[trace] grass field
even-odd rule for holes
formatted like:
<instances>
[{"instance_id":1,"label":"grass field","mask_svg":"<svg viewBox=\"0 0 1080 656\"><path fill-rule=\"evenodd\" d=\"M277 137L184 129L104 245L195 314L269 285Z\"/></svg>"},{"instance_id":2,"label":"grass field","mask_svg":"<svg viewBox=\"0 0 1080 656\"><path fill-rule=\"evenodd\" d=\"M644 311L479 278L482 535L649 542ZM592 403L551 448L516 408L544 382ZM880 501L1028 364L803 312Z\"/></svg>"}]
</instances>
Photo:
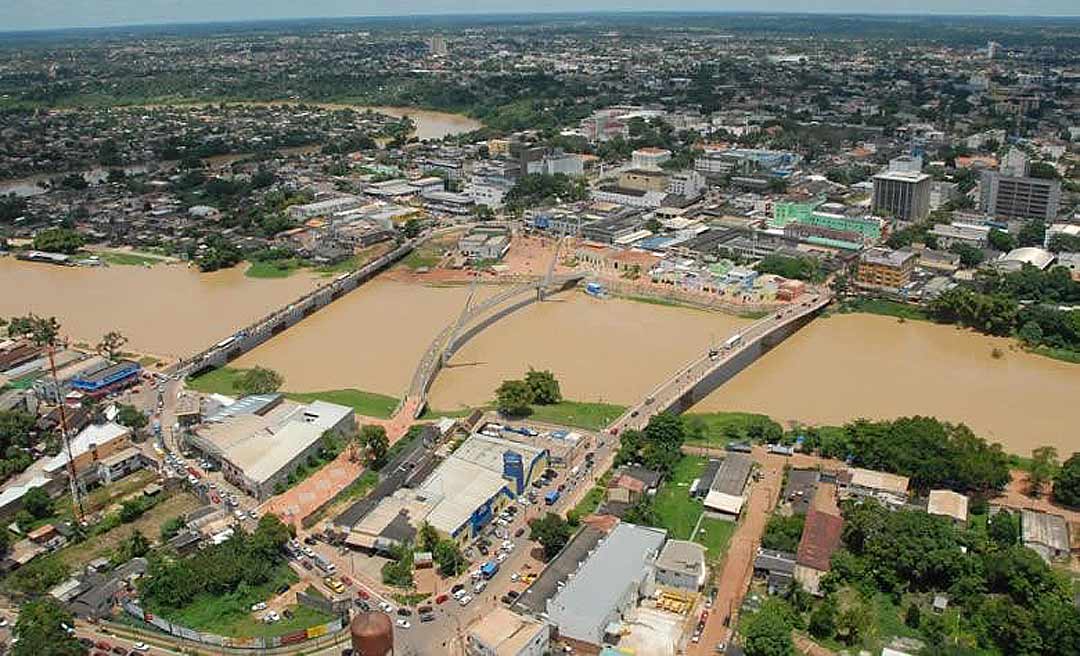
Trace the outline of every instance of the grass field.
<instances>
[{"instance_id":1,"label":"grass field","mask_svg":"<svg viewBox=\"0 0 1080 656\"><path fill-rule=\"evenodd\" d=\"M301 267L300 261L296 259L284 259L280 260L253 261L245 272L245 276L253 278L271 279L284 278L289 277Z\"/></svg>"},{"instance_id":2,"label":"grass field","mask_svg":"<svg viewBox=\"0 0 1080 656\"><path fill-rule=\"evenodd\" d=\"M289 608L295 617L272 624L261 623L250 610L251 605L268 599L273 596L275 589L282 585L295 583L300 578L284 563L280 563L273 579L262 586L243 588L231 594L220 596L200 596L183 609L167 613L159 613L168 619L189 628L225 636L244 637L261 637L287 634L332 620L332 616L304 606L293 606Z\"/></svg>"},{"instance_id":3,"label":"grass field","mask_svg":"<svg viewBox=\"0 0 1080 656\"><path fill-rule=\"evenodd\" d=\"M398 405L399 400L393 397L354 389L345 389L316 392L286 392L286 396L293 400L308 403L315 400L319 400L351 407L360 415L379 418L389 418Z\"/></svg>"},{"instance_id":4,"label":"grass field","mask_svg":"<svg viewBox=\"0 0 1080 656\"><path fill-rule=\"evenodd\" d=\"M726 551L731 538L735 531L736 523L719 519L703 518L694 540L707 548L707 560L714 561L721 557Z\"/></svg>"},{"instance_id":5,"label":"grass field","mask_svg":"<svg viewBox=\"0 0 1080 656\"><path fill-rule=\"evenodd\" d=\"M600 430L623 414L627 408L618 405L602 403L565 401L547 406L534 405L529 419L537 421L581 428L588 430Z\"/></svg>"},{"instance_id":6,"label":"grass field","mask_svg":"<svg viewBox=\"0 0 1080 656\"><path fill-rule=\"evenodd\" d=\"M142 266L159 264L163 261L159 258L150 257L134 253L111 251L104 251L96 253L101 259L111 265L128 266Z\"/></svg>"},{"instance_id":7,"label":"grass field","mask_svg":"<svg viewBox=\"0 0 1080 656\"><path fill-rule=\"evenodd\" d=\"M737 441L748 439L748 432L753 425L776 425L773 431L783 429L779 424L766 415L746 412L715 412L713 413L690 413L683 415L691 432L687 439L687 443L714 446L725 446L731 441ZM702 436L693 436L693 430L694 424L700 424Z\"/></svg>"},{"instance_id":8,"label":"grass field","mask_svg":"<svg viewBox=\"0 0 1080 656\"><path fill-rule=\"evenodd\" d=\"M685 455L676 465L669 479L665 481L656 495L654 503L654 508L661 525L669 531L670 537L678 539L689 539L703 511L702 501L689 497L689 489L693 480L701 475L706 463L706 458Z\"/></svg>"},{"instance_id":9,"label":"grass field","mask_svg":"<svg viewBox=\"0 0 1080 656\"><path fill-rule=\"evenodd\" d=\"M595 486L589 490L579 503L567 513L567 519L574 523L596 511L604 499L607 487L612 475L611 470L607 470L600 478Z\"/></svg>"},{"instance_id":10,"label":"grass field","mask_svg":"<svg viewBox=\"0 0 1080 656\"><path fill-rule=\"evenodd\" d=\"M894 301L879 299L858 298L847 302L841 307L840 312L860 312L894 317L906 320L929 320L928 316L924 310L918 307Z\"/></svg>"},{"instance_id":11,"label":"grass field","mask_svg":"<svg viewBox=\"0 0 1080 656\"><path fill-rule=\"evenodd\" d=\"M237 395L235 384L246 370L228 367L221 367L192 378L187 379L187 387L196 391L208 394L222 394L228 396Z\"/></svg>"},{"instance_id":12,"label":"grass field","mask_svg":"<svg viewBox=\"0 0 1080 656\"><path fill-rule=\"evenodd\" d=\"M439 253L419 249L413 251L400 261L402 265L414 270L425 267L431 268L437 265L442 259Z\"/></svg>"}]
</instances>

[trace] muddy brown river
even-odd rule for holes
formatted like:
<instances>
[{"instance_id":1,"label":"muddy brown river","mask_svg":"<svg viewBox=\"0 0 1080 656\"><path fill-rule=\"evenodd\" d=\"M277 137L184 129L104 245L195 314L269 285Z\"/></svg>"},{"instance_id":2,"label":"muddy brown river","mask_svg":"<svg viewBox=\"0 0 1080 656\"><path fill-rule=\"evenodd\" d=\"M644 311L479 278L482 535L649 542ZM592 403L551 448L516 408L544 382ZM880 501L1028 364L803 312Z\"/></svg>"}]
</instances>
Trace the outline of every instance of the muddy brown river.
<instances>
[{"instance_id":1,"label":"muddy brown river","mask_svg":"<svg viewBox=\"0 0 1080 656\"><path fill-rule=\"evenodd\" d=\"M1044 444L1055 445L1064 456L1080 448L1071 426L1080 392L1080 367L1021 352L1011 340L990 338L949 327L855 313L815 321L709 396L695 410L740 410L766 413L781 421L837 424L859 417L886 418L919 413L967 423L979 434L1023 455ZM430 397L432 408L448 410L490 402L502 379L522 376L529 367L554 370L568 399L629 404L645 395L661 378L748 322L724 315L614 299L600 300L572 291L538 305L527 306L481 332L457 352L435 382ZM107 330L119 329L131 338L131 349L160 354L189 354L225 337L241 326L326 280L302 273L283 279L246 279L241 268L204 275L179 265L153 267L67 268L0 258L0 317L33 312L60 317L66 333L78 341L94 342ZM282 372L292 392L354 388L401 397L428 342L459 313L468 291L463 287L433 287L381 279L364 286L236 361L233 366L265 365ZM994 347L1004 350L1004 358L991 357ZM495 288L481 288L481 297Z\"/></svg>"},{"instance_id":2,"label":"muddy brown river","mask_svg":"<svg viewBox=\"0 0 1080 656\"><path fill-rule=\"evenodd\" d=\"M76 342L96 343L106 331L118 330L130 339L127 348L141 352L172 356L190 355L230 335L238 329L308 291L326 278L315 278L302 272L288 278L268 280L245 277L243 266L206 274L180 264L160 264L149 268L132 266L90 267L67 267L19 261L9 257L0 257L0 318L33 312L45 316L57 316L64 334Z\"/></svg>"}]
</instances>

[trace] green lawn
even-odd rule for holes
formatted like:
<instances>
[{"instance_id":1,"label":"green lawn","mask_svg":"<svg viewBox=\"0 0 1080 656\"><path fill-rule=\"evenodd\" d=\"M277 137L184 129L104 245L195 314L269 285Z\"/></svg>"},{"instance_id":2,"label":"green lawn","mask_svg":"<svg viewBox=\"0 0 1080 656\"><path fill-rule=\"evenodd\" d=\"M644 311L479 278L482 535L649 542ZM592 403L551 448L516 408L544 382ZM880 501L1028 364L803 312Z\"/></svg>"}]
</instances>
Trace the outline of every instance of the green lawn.
<instances>
[{"instance_id":1,"label":"green lawn","mask_svg":"<svg viewBox=\"0 0 1080 656\"><path fill-rule=\"evenodd\" d=\"M670 537L678 539L690 539L693 530L703 510L702 501L689 497L689 489L693 480L701 475L706 463L706 458L685 455L676 465L669 479L665 481L655 497L654 508L661 525L669 531Z\"/></svg>"},{"instance_id":2,"label":"green lawn","mask_svg":"<svg viewBox=\"0 0 1080 656\"><path fill-rule=\"evenodd\" d=\"M379 418L389 418L398 405L399 400L393 397L354 389L346 389L317 392L286 392L286 396L293 400L307 403L317 400L353 407L357 414Z\"/></svg>"},{"instance_id":3,"label":"green lawn","mask_svg":"<svg viewBox=\"0 0 1080 656\"><path fill-rule=\"evenodd\" d=\"M284 392L287 398L300 402L308 403L318 400L352 407L358 414L378 418L389 418L399 403L398 399L384 395L353 389L313 392ZM240 394L235 385L247 370L225 366L188 379L187 386L195 391L235 396Z\"/></svg>"},{"instance_id":4,"label":"green lawn","mask_svg":"<svg viewBox=\"0 0 1080 656\"><path fill-rule=\"evenodd\" d=\"M612 404L569 401L564 401L557 404L544 406L536 405L532 406L532 413L528 418L536 421L576 427L588 430L601 430L624 413L626 407Z\"/></svg>"},{"instance_id":5,"label":"green lawn","mask_svg":"<svg viewBox=\"0 0 1080 656\"><path fill-rule=\"evenodd\" d=\"M597 483L582 499L576 506L567 513L567 519L574 523L578 522L582 518L596 511L599 506L603 501L605 496L607 487L612 475L611 470L607 470L600 478Z\"/></svg>"},{"instance_id":6,"label":"green lawn","mask_svg":"<svg viewBox=\"0 0 1080 656\"><path fill-rule=\"evenodd\" d=\"M438 253L430 252L423 252L419 249L413 251L401 260L402 265L411 269L427 268L431 268L437 265L442 259Z\"/></svg>"},{"instance_id":7,"label":"green lawn","mask_svg":"<svg viewBox=\"0 0 1080 656\"><path fill-rule=\"evenodd\" d=\"M159 614L170 620L189 628L225 636L244 637L255 637L281 635L330 621L333 617L322 612L301 606L289 607L295 617L272 624L261 623L250 610L251 605L271 598L278 586L295 583L300 578L284 563L280 563L273 579L262 586L241 589L231 594L220 596L202 595L183 609Z\"/></svg>"},{"instance_id":8,"label":"green lawn","mask_svg":"<svg viewBox=\"0 0 1080 656\"><path fill-rule=\"evenodd\" d=\"M709 518L704 518L696 535L694 541L706 547L708 561L715 561L725 553L731 538L737 526L736 522Z\"/></svg>"},{"instance_id":9,"label":"green lawn","mask_svg":"<svg viewBox=\"0 0 1080 656\"><path fill-rule=\"evenodd\" d=\"M161 259L142 255L135 253L108 251L94 253L102 260L111 265L130 266L138 266L153 265L162 263Z\"/></svg>"},{"instance_id":10,"label":"green lawn","mask_svg":"<svg viewBox=\"0 0 1080 656\"><path fill-rule=\"evenodd\" d=\"M245 276L253 278L273 279L280 278L285 278L290 276L299 269L301 265L300 261L294 258L289 259L256 261L252 262L245 272Z\"/></svg>"},{"instance_id":11,"label":"green lawn","mask_svg":"<svg viewBox=\"0 0 1080 656\"><path fill-rule=\"evenodd\" d=\"M361 253L349 257L337 263L315 267L314 271L318 273L328 275L339 274L353 271L362 267L370 259L367 253Z\"/></svg>"},{"instance_id":12,"label":"green lawn","mask_svg":"<svg viewBox=\"0 0 1080 656\"><path fill-rule=\"evenodd\" d=\"M1032 353L1064 362L1075 364L1080 364L1080 352L1073 350L1041 346L1030 349Z\"/></svg>"},{"instance_id":13,"label":"green lawn","mask_svg":"<svg viewBox=\"0 0 1080 656\"><path fill-rule=\"evenodd\" d=\"M724 447L731 441L741 441L749 438L747 433L750 427L756 425L774 425L773 430L782 430L782 426L766 415L743 412L716 412L712 413L688 413L684 415L689 431L687 443Z\"/></svg>"},{"instance_id":14,"label":"green lawn","mask_svg":"<svg viewBox=\"0 0 1080 656\"><path fill-rule=\"evenodd\" d=\"M207 394L220 394L231 396L238 394L235 388L235 384L245 372L246 370L226 366L215 369L195 377L188 378L186 387Z\"/></svg>"},{"instance_id":15,"label":"green lawn","mask_svg":"<svg viewBox=\"0 0 1080 656\"><path fill-rule=\"evenodd\" d=\"M860 312L894 317L906 320L929 320L928 314L920 307L894 301L882 299L857 298L845 303L841 308L840 312Z\"/></svg>"}]
</instances>

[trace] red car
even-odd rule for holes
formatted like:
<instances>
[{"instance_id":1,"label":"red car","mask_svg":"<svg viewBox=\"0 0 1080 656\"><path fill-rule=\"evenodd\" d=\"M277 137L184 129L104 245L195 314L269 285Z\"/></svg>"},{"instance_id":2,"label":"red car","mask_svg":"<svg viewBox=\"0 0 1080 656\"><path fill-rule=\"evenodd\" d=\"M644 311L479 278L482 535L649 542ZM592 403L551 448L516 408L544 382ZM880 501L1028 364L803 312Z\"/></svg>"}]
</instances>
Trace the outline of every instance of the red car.
<instances>
[{"instance_id":1,"label":"red car","mask_svg":"<svg viewBox=\"0 0 1080 656\"><path fill-rule=\"evenodd\" d=\"M347 586L352 585L352 581L351 580L348 576L344 575L340 575L339 578L343 584Z\"/></svg>"},{"instance_id":2,"label":"red car","mask_svg":"<svg viewBox=\"0 0 1080 656\"><path fill-rule=\"evenodd\" d=\"M442 604L448 600L449 596L446 594L441 594L435 599L436 604Z\"/></svg>"},{"instance_id":3,"label":"red car","mask_svg":"<svg viewBox=\"0 0 1080 656\"><path fill-rule=\"evenodd\" d=\"M357 595L358 598L368 600L370 597L369 593L365 590L361 588L361 589L358 590Z\"/></svg>"},{"instance_id":4,"label":"red car","mask_svg":"<svg viewBox=\"0 0 1080 656\"><path fill-rule=\"evenodd\" d=\"M105 641L98 641L95 645L96 648L107 652L111 650L111 644Z\"/></svg>"}]
</instances>

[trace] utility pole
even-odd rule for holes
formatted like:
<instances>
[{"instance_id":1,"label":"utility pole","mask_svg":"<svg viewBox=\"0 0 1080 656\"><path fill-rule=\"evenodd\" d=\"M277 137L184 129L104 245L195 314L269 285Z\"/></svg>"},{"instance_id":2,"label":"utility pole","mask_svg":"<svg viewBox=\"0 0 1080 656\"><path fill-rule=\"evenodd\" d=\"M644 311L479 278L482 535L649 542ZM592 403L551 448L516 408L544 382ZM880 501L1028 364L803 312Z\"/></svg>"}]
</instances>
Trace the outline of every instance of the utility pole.
<instances>
[{"instance_id":1,"label":"utility pole","mask_svg":"<svg viewBox=\"0 0 1080 656\"><path fill-rule=\"evenodd\" d=\"M85 515L79 489L68 427L64 400L61 396L61 389L57 374L55 362L55 353L57 337L56 330L50 325L47 330L44 321L35 334L35 341L39 341L46 346L60 417L61 435L67 452L68 460L69 487L72 499L73 517L80 523Z\"/></svg>"}]
</instances>

